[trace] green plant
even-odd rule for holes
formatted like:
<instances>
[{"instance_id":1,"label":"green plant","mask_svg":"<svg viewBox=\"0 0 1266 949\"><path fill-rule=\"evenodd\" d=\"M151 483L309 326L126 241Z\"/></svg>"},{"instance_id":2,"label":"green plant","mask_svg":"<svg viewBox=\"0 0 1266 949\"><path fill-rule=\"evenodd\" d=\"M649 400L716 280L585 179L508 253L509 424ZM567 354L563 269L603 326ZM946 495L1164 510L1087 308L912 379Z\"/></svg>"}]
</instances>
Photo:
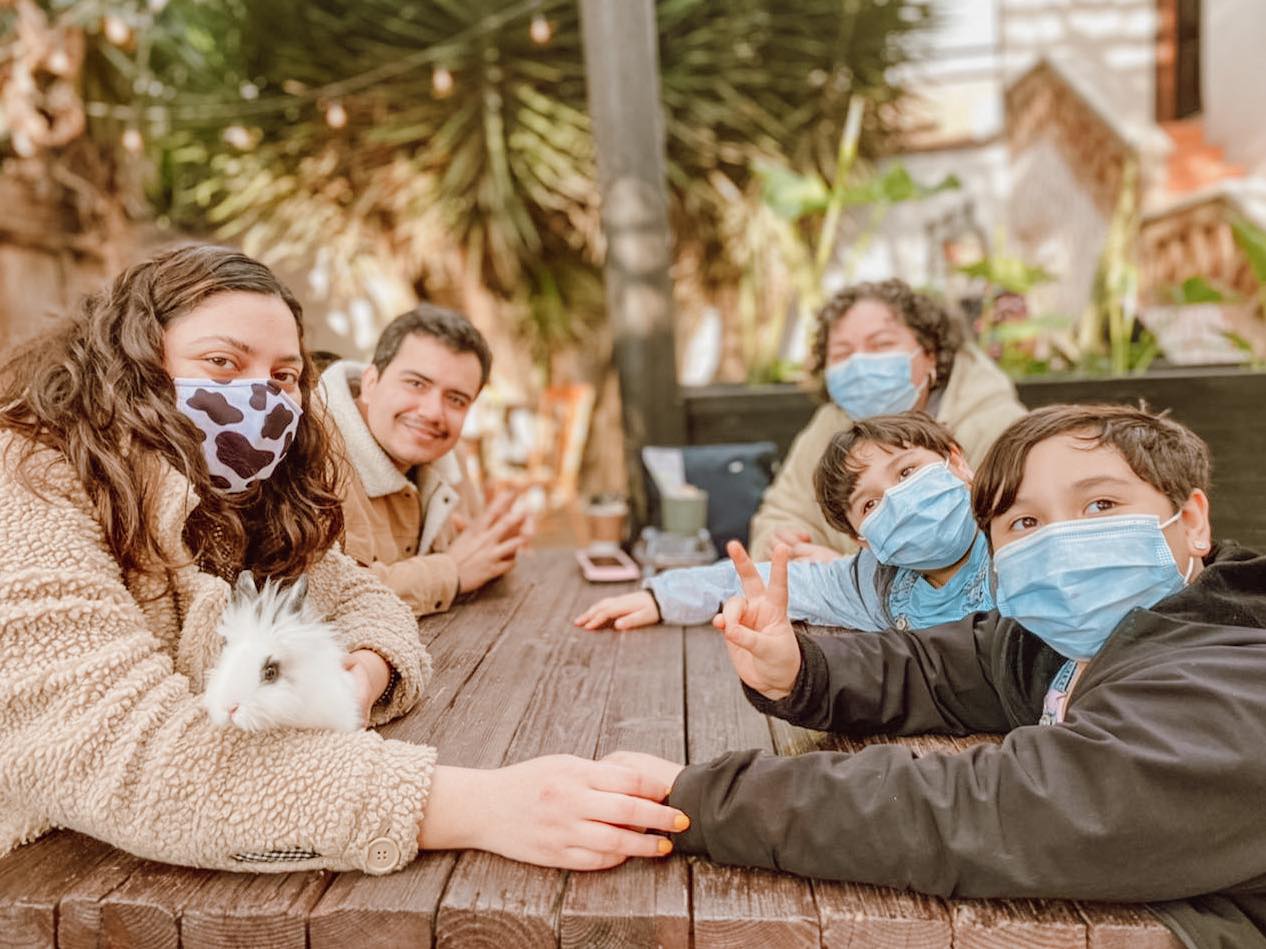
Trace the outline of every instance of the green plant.
<instances>
[{"instance_id":1,"label":"green plant","mask_svg":"<svg viewBox=\"0 0 1266 949\"><path fill-rule=\"evenodd\" d=\"M829 268L838 262L842 215L852 209L870 209L860 233L854 236L842 266L846 279L888 210L894 205L959 187L958 179L951 175L929 187L915 181L904 166L894 163L880 173L858 164L858 144L867 102L859 96L853 99L837 149L831 183L815 172L797 172L776 162L758 162L754 168L760 185L759 201L749 200L729 230L740 249L739 310L744 355L750 382L783 381L794 376L800 369L780 358L787 332L807 325L824 300L824 283Z\"/></svg>"}]
</instances>

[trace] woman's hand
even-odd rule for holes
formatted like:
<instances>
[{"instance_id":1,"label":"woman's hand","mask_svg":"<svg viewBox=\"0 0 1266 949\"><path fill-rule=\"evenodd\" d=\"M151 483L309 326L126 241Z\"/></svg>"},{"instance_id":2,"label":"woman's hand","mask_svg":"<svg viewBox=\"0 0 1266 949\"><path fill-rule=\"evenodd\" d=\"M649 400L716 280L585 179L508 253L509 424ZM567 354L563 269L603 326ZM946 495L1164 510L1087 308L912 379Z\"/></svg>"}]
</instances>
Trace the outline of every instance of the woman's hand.
<instances>
[{"instance_id":1,"label":"woman's hand","mask_svg":"<svg viewBox=\"0 0 1266 949\"><path fill-rule=\"evenodd\" d=\"M573 621L575 625L592 631L609 625L618 630L623 630L652 625L659 622L661 618L654 597L649 591L641 590L631 593L604 598L593 605Z\"/></svg>"},{"instance_id":2,"label":"woman's hand","mask_svg":"<svg viewBox=\"0 0 1266 949\"><path fill-rule=\"evenodd\" d=\"M480 849L536 865L582 870L614 867L632 856L655 857L672 852L669 839L631 827L679 833L690 825L683 813L658 803L668 795L669 785L658 777L609 762L598 762L557 754L493 770L436 767L418 839L420 849Z\"/></svg>"},{"instance_id":3,"label":"woman's hand","mask_svg":"<svg viewBox=\"0 0 1266 949\"><path fill-rule=\"evenodd\" d=\"M712 622L715 627L724 632L731 662L744 683L771 700L777 701L789 695L795 684L801 665L800 649L787 613L787 568L790 552L786 545L780 544L775 549L767 587L742 545L732 540L726 547L742 583L743 595L730 598Z\"/></svg>"},{"instance_id":4,"label":"woman's hand","mask_svg":"<svg viewBox=\"0 0 1266 949\"><path fill-rule=\"evenodd\" d=\"M650 754L620 750L609 754L603 757L602 761L617 765L637 773L650 780L664 785L671 790L678 776L685 766Z\"/></svg>"},{"instance_id":5,"label":"woman's hand","mask_svg":"<svg viewBox=\"0 0 1266 949\"><path fill-rule=\"evenodd\" d=\"M351 652L344 660L344 668L351 672L356 682L362 713L362 726L367 725L374 705L386 689L391 677L391 671L387 662L373 650L359 649Z\"/></svg>"}]
</instances>

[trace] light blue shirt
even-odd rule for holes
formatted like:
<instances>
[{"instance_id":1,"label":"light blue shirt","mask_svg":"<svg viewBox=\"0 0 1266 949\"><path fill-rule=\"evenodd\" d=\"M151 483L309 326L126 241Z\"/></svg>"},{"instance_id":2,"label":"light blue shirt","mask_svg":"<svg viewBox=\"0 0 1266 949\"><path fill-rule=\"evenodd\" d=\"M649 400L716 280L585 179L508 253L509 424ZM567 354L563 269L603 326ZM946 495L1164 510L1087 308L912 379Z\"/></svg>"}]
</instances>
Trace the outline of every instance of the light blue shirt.
<instances>
[{"instance_id":1,"label":"light blue shirt","mask_svg":"<svg viewBox=\"0 0 1266 949\"><path fill-rule=\"evenodd\" d=\"M977 533L966 564L941 588L934 587L917 571L898 567L888 594L888 610L893 620L887 620L874 584L878 563L868 549L830 562L795 562L788 564L788 610L790 618L812 624L875 632L895 627L899 629L923 629L994 608L989 549L983 533ZM709 566L671 570L647 580L645 584L655 595L664 623L691 625L709 622L727 598L742 593L737 571L728 559ZM756 565L762 577L768 581L770 563Z\"/></svg>"}]
</instances>

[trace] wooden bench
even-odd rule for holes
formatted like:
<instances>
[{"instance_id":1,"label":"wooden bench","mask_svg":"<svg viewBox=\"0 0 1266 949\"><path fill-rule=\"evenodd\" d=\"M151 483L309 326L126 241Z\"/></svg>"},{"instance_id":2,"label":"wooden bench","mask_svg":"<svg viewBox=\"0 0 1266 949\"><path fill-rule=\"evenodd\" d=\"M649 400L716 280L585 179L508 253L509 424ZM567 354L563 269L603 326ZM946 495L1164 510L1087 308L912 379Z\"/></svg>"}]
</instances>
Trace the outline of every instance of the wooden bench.
<instances>
[{"instance_id":1,"label":"wooden bench","mask_svg":"<svg viewBox=\"0 0 1266 949\"><path fill-rule=\"evenodd\" d=\"M183 869L140 860L78 834L57 831L0 860L0 946L206 946L333 947L362 946L691 946L718 946L1097 947L1177 947L1177 940L1141 907L1038 901L949 901L878 888L808 880L773 872L724 867L682 857L632 862L612 871L590 874L543 870L474 851L428 854L388 878L319 872L259 876ZM743 698L719 636L709 628L662 628L623 634L582 632L569 623L582 607L613 588L586 585L567 551L528 553L512 576L451 612L420 624L434 661L434 677L425 699L413 713L383 729L389 737L435 744L444 763L489 767L558 751L596 757L621 747L696 762L730 749L758 747L789 754L823 746L851 750L859 745L797 729L757 714ZM920 754L965 747L969 740L905 739Z\"/></svg>"}]
</instances>

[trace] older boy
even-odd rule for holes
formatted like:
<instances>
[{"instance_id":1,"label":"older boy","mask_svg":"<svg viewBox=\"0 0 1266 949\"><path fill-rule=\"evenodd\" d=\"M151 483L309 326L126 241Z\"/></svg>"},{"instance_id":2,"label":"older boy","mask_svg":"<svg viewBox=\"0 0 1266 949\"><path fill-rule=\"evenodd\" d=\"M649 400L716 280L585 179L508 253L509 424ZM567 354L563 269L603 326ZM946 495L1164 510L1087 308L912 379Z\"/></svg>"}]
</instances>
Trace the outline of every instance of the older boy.
<instances>
[{"instance_id":1,"label":"older boy","mask_svg":"<svg viewBox=\"0 0 1266 949\"><path fill-rule=\"evenodd\" d=\"M785 549L779 552L768 587L748 569L743 597L724 607L726 641L750 700L761 710L808 727L852 733L1008 732L1002 745L918 758L900 746L878 745L857 754L820 753L789 759L739 751L687 769L645 756L622 755L672 786L670 801L693 820L674 848L723 862L776 867L807 875L902 887L955 897L1046 897L1147 902L1188 946L1266 945L1266 823L1260 817L1266 779L1266 558L1231 544L1211 546L1206 491L1209 475L1208 450L1195 435L1171 420L1123 406L1053 406L1019 420L1003 433L976 474L974 505L978 521L991 535L998 581L998 610L931 630L875 636L797 637L786 618Z\"/></svg>"},{"instance_id":2,"label":"older boy","mask_svg":"<svg viewBox=\"0 0 1266 949\"><path fill-rule=\"evenodd\" d=\"M322 375L323 395L350 462L342 484L347 553L368 568L419 615L447 610L458 593L471 592L510 570L523 540L523 517L509 513L513 497L501 496L480 513L481 501L463 472L455 450L467 412L489 378L492 357L483 336L463 315L424 303L397 318L383 331L370 365L341 361L329 366Z\"/></svg>"}]
</instances>

